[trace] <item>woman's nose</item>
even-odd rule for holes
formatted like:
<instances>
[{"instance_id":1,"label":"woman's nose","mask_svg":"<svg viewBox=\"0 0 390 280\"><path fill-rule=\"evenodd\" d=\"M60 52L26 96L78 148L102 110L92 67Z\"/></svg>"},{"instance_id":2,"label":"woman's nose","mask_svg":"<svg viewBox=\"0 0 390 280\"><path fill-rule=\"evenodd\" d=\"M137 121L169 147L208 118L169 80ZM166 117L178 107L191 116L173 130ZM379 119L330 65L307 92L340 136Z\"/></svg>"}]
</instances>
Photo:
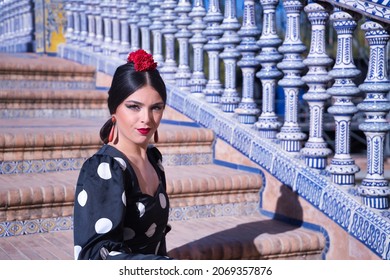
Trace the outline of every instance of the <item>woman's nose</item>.
<instances>
[{"instance_id":1,"label":"woman's nose","mask_svg":"<svg viewBox=\"0 0 390 280\"><path fill-rule=\"evenodd\" d=\"M150 110L144 110L144 112L142 114L142 122L147 123L149 123L150 122L152 118L152 114Z\"/></svg>"}]
</instances>

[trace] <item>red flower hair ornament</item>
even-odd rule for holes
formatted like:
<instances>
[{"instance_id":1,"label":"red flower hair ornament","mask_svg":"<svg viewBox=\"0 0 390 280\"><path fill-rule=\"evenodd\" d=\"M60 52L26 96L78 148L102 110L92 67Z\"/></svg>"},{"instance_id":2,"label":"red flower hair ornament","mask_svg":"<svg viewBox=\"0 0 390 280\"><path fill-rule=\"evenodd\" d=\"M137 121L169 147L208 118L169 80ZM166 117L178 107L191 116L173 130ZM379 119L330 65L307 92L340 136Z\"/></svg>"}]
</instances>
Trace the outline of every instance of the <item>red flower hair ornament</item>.
<instances>
[{"instance_id":1,"label":"red flower hair ornament","mask_svg":"<svg viewBox=\"0 0 390 280\"><path fill-rule=\"evenodd\" d=\"M140 49L138 50L130 53L127 60L128 62L132 62L134 65L134 69L137 71L147 71L154 70L157 68L157 64L154 60L152 55L148 53L144 50Z\"/></svg>"}]
</instances>

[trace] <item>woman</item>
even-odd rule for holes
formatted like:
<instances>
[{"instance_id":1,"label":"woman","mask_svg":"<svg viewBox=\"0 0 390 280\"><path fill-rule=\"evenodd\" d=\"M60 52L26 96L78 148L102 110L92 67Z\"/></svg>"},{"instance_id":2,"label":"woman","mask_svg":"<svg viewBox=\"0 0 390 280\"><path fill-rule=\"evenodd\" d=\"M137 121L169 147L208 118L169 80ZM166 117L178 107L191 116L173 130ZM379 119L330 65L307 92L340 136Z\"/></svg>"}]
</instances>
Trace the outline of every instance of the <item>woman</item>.
<instances>
[{"instance_id":1,"label":"woman","mask_svg":"<svg viewBox=\"0 0 390 280\"><path fill-rule=\"evenodd\" d=\"M165 176L161 162L161 155L157 148L148 144L153 135L154 141L158 142L158 134L157 129L162 118L166 102L166 89L152 56L143 50L139 50L129 54L127 63L118 67L113 77L108 99L108 105L111 117L104 125L100 132L100 136L105 145L84 163L79 174L75 195L74 218L74 251L76 259L167 259L165 236L168 230L169 201L166 192Z\"/></svg>"}]
</instances>

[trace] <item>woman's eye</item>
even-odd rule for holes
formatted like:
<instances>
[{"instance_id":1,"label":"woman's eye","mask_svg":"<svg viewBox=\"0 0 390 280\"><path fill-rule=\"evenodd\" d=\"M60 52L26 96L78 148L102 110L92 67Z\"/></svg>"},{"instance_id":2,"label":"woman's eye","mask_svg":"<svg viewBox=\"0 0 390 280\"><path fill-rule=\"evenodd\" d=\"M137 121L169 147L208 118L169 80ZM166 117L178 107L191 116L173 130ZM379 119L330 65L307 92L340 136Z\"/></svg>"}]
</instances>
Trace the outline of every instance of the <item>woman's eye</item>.
<instances>
[{"instance_id":1,"label":"woman's eye","mask_svg":"<svg viewBox=\"0 0 390 280\"><path fill-rule=\"evenodd\" d=\"M163 108L163 106L155 106L151 108L153 109L151 110L156 111L161 111Z\"/></svg>"},{"instance_id":2,"label":"woman's eye","mask_svg":"<svg viewBox=\"0 0 390 280\"><path fill-rule=\"evenodd\" d=\"M134 104L129 104L131 105L126 105L126 107L132 110L138 110L141 108L139 106Z\"/></svg>"}]
</instances>

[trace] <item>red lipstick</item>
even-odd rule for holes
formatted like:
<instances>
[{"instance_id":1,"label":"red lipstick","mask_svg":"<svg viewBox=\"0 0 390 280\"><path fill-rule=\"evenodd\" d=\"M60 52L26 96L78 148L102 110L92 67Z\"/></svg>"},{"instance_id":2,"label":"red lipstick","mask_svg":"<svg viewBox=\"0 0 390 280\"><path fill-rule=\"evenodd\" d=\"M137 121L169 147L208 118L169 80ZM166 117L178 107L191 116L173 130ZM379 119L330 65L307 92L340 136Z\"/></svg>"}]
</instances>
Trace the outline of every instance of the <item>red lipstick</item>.
<instances>
[{"instance_id":1,"label":"red lipstick","mask_svg":"<svg viewBox=\"0 0 390 280\"><path fill-rule=\"evenodd\" d=\"M147 135L150 131L152 129L148 128L138 128L140 129L136 129L143 135Z\"/></svg>"}]
</instances>

